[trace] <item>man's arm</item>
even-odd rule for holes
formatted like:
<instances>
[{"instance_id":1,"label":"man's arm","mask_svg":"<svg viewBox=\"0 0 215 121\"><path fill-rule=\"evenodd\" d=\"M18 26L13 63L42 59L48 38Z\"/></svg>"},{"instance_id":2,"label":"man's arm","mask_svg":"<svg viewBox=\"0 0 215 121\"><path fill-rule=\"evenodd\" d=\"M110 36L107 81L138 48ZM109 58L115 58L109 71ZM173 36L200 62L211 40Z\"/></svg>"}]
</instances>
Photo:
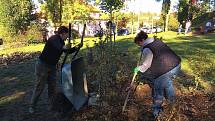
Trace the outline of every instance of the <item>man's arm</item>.
<instances>
[{"instance_id":1,"label":"man's arm","mask_svg":"<svg viewBox=\"0 0 215 121\"><path fill-rule=\"evenodd\" d=\"M143 64L138 66L138 67L140 71L140 72L144 73L147 69L151 67L152 59L153 59L153 55L152 51L148 48L145 48L142 52L143 55L141 59L142 60L141 63Z\"/></svg>"},{"instance_id":2,"label":"man's arm","mask_svg":"<svg viewBox=\"0 0 215 121\"><path fill-rule=\"evenodd\" d=\"M83 46L83 44L78 44L77 46L70 48L63 48L63 52L71 54L77 51L79 51L77 50Z\"/></svg>"},{"instance_id":3,"label":"man's arm","mask_svg":"<svg viewBox=\"0 0 215 121\"><path fill-rule=\"evenodd\" d=\"M74 47L67 49L69 48L63 48L63 52L70 54L71 54L78 50L78 48L76 46Z\"/></svg>"}]
</instances>

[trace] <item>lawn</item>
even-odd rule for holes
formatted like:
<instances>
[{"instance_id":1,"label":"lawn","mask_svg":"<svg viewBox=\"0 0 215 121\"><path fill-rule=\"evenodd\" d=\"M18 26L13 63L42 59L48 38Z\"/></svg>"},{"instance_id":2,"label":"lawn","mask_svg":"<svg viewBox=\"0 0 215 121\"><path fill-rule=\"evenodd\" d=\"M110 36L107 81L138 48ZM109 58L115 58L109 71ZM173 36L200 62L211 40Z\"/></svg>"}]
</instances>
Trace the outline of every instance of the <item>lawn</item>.
<instances>
[{"instance_id":1,"label":"lawn","mask_svg":"<svg viewBox=\"0 0 215 121\"><path fill-rule=\"evenodd\" d=\"M187 93L193 92L194 90L199 91L203 91L207 92L207 95L212 93L213 86L215 83L215 34L192 36L176 35L176 32L168 32L164 33L160 33L156 36L162 37L164 42L168 44L182 59L182 70L183 74L177 80L180 86L177 86L177 89L182 91L185 95L186 98L179 98L182 102L187 100ZM46 110L41 110L45 107L47 107L46 98L47 100L47 95L43 94L43 98L39 103L40 106L39 109L41 112L36 115L32 115L27 113L27 108L30 97L34 83L34 63L37 57L34 57L29 59L25 59L22 61L10 63L6 65L0 64L1 71L0 76L0 120L5 121L14 120L19 121L24 120L28 121L33 120L44 120L49 121L56 120L49 111L45 116ZM117 56L114 60L110 58L109 61L115 61L118 67L116 72L116 80L121 81L120 83L127 81L132 78L132 70L135 66L140 55L139 49L140 48L133 43L133 39L134 35L127 36L120 36L116 38L116 42L114 46ZM117 120L117 116L113 113L119 112L117 107L113 110L116 112L110 109L115 107L113 105L107 108L110 112L106 116L97 112L93 109L88 109L91 111L86 112L87 117L83 118L81 114L75 114L76 118L73 120L78 120L78 117L81 117L86 120L109 118L113 120ZM12 55L17 52L30 53L40 51L42 51L44 44L35 44L33 45L29 45L24 47L7 49L1 50L0 55L4 57ZM93 45L99 42L98 38L84 38L84 46L79 54L87 58L86 53L88 50L87 46L93 49L94 55L97 47ZM92 66L87 66L89 74L88 79L89 81L93 81L96 79L95 74L96 71L99 71L99 63L97 63ZM143 113L147 113L150 107L143 103L138 106L147 106L142 112L137 113L140 118ZM115 100L120 98L113 96L112 101L115 99L114 104L123 102L123 100ZM120 113L118 119L121 118L126 120L130 117ZM196 102L197 97L193 96L191 101ZM203 95L201 102L208 101ZM91 115L99 114L99 118ZM119 94L123 96L122 92L118 92ZM199 111L201 110L206 107L201 107ZM130 119L135 120L131 115ZM132 103L128 105L132 107ZM108 69L108 66L103 68ZM75 41L78 43L79 39ZM21 112L18 114L14 112ZM101 71L96 73L102 73ZM185 103L180 105L186 105ZM102 109L100 111L104 113ZM180 111L183 113L183 110ZM120 106L119 110L121 110Z\"/></svg>"},{"instance_id":2,"label":"lawn","mask_svg":"<svg viewBox=\"0 0 215 121\"><path fill-rule=\"evenodd\" d=\"M202 82L215 83L215 67L214 69L215 61L215 45L214 41L215 36L214 34L201 36L189 36L179 35L179 36L174 32L168 32L164 33L158 33L157 37L162 37L164 42L168 44L182 59L182 70L188 75L193 76L192 81L197 82ZM122 52L126 51L130 52L130 54L134 55L137 60L139 55L139 50L137 46L133 43L133 37L136 35L130 35L128 36L120 36L116 37L116 45L117 51ZM18 48L13 48L5 49L0 51L0 55L5 55L9 56L14 53L17 52L30 53L40 51L42 51L44 44L32 44L34 45L30 45ZM86 46L91 47L93 48L94 44L99 41L98 38L84 38L84 45L82 49L83 50L82 54L86 49L87 51ZM77 43L81 40L77 39L76 38L75 43ZM205 85L201 85L203 86L207 86L207 84ZM149 35L150 37L154 35Z\"/></svg>"},{"instance_id":3,"label":"lawn","mask_svg":"<svg viewBox=\"0 0 215 121\"><path fill-rule=\"evenodd\" d=\"M167 33L160 33L156 36L161 37L162 37L164 42L168 44L182 59L182 70L188 75L193 76L193 81L197 81L201 82L204 81L210 83L215 83L215 45L214 40L215 42L215 36L214 34L201 36L187 36L181 35L177 36L175 32L169 32ZM121 51L126 50L126 48L133 53L138 56L138 47L133 44L132 42L133 42L132 38L122 38L117 41L120 43L117 43L119 47L117 48L121 48ZM207 86L205 85L204 85L202 86ZM137 56L136 59L138 58Z\"/></svg>"}]
</instances>

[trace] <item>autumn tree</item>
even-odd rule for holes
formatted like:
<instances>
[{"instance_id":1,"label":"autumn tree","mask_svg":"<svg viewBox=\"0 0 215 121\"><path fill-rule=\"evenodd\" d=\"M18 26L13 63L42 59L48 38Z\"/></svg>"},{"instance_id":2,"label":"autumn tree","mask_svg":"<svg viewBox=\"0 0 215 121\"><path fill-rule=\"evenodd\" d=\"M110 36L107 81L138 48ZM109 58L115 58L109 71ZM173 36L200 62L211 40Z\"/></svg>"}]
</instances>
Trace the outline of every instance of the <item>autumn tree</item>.
<instances>
[{"instance_id":1,"label":"autumn tree","mask_svg":"<svg viewBox=\"0 0 215 121\"><path fill-rule=\"evenodd\" d=\"M32 11L34 7L32 2L28 0L1 0L0 3L0 29L4 31L2 32L1 30L0 34L2 34L1 36L9 35L9 36L18 34L19 33L23 33L27 28L29 26L32 19Z\"/></svg>"},{"instance_id":2,"label":"autumn tree","mask_svg":"<svg viewBox=\"0 0 215 121\"><path fill-rule=\"evenodd\" d=\"M111 47L112 45L112 29L111 31L112 27L113 17L113 12L120 10L123 6L123 1L121 0L100 0L100 9L108 13L109 13L110 17L110 20L111 24L107 26L109 26L109 36Z\"/></svg>"},{"instance_id":3,"label":"autumn tree","mask_svg":"<svg viewBox=\"0 0 215 121\"><path fill-rule=\"evenodd\" d=\"M162 9L161 12L164 23L164 31L168 31L168 24L169 18L169 14L171 3L171 1L169 0L162 0ZM161 0L157 0L155 1L160 2Z\"/></svg>"},{"instance_id":4,"label":"autumn tree","mask_svg":"<svg viewBox=\"0 0 215 121\"><path fill-rule=\"evenodd\" d=\"M63 8L62 20L64 23L68 23L72 21L73 20L77 19L78 20L82 20L82 21L91 19L90 17L90 13L94 11L95 8L92 6L83 1L75 0L72 2L74 3L70 2L65 2Z\"/></svg>"},{"instance_id":5,"label":"autumn tree","mask_svg":"<svg viewBox=\"0 0 215 121\"><path fill-rule=\"evenodd\" d=\"M71 22L76 19L83 20L88 19L92 8L93 7L89 5L83 0L48 0L44 3L43 2L42 9L46 12L44 13L47 17L49 22L54 23L55 26L57 26L61 24L67 24Z\"/></svg>"},{"instance_id":6,"label":"autumn tree","mask_svg":"<svg viewBox=\"0 0 215 121\"><path fill-rule=\"evenodd\" d=\"M213 3L213 0L206 0L202 1L192 0L181 0L179 1L178 12L178 20L180 23L184 23L187 19L191 20L195 20L191 22L195 24L201 24L203 22L212 18L212 16L210 16L211 9L213 8L212 4L210 3Z\"/></svg>"},{"instance_id":7,"label":"autumn tree","mask_svg":"<svg viewBox=\"0 0 215 121\"><path fill-rule=\"evenodd\" d=\"M189 9L188 0L181 0L179 1L178 14L178 18L177 16L179 23L182 23L180 24L184 23L185 20L188 19L188 11Z\"/></svg>"},{"instance_id":8,"label":"autumn tree","mask_svg":"<svg viewBox=\"0 0 215 121\"><path fill-rule=\"evenodd\" d=\"M114 11L120 10L123 6L123 4L122 0L101 0L100 2L100 6L101 10L102 10L110 14L110 19L112 20L113 15L112 15Z\"/></svg>"}]
</instances>

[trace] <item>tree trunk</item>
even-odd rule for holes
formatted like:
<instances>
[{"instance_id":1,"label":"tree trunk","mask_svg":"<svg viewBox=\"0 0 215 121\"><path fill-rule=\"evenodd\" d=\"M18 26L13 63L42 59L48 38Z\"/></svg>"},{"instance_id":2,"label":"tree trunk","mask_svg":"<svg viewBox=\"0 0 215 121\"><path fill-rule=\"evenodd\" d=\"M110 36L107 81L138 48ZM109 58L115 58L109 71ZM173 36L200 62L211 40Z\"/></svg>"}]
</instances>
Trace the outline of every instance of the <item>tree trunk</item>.
<instances>
[{"instance_id":1,"label":"tree trunk","mask_svg":"<svg viewBox=\"0 0 215 121\"><path fill-rule=\"evenodd\" d=\"M165 31L168 31L168 27L169 19L169 14L170 13L166 14L165 21L165 25L164 28L165 26Z\"/></svg>"},{"instance_id":2,"label":"tree trunk","mask_svg":"<svg viewBox=\"0 0 215 121\"><path fill-rule=\"evenodd\" d=\"M140 26L140 11L138 11L138 20L137 31L139 30Z\"/></svg>"},{"instance_id":3,"label":"tree trunk","mask_svg":"<svg viewBox=\"0 0 215 121\"><path fill-rule=\"evenodd\" d=\"M132 12L132 34L134 34L134 12Z\"/></svg>"},{"instance_id":4,"label":"tree trunk","mask_svg":"<svg viewBox=\"0 0 215 121\"><path fill-rule=\"evenodd\" d=\"M59 21L61 27L62 24L62 11L63 13L62 4L62 0L60 0L60 10L59 14L60 12L59 18L60 16Z\"/></svg>"}]
</instances>

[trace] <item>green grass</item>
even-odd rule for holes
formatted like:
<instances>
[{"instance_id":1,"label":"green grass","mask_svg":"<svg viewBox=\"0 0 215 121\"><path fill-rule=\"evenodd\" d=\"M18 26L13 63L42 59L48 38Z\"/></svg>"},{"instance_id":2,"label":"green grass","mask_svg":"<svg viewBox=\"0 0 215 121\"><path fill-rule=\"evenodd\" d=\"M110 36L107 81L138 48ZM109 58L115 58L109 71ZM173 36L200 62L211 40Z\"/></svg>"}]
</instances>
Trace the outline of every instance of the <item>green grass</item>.
<instances>
[{"instance_id":1,"label":"green grass","mask_svg":"<svg viewBox=\"0 0 215 121\"><path fill-rule=\"evenodd\" d=\"M210 86L209 83L215 83L215 34L211 35L199 36L185 36L183 35L177 36L175 32L168 32L164 33L159 33L157 37L162 37L164 42L168 44L182 59L182 70L188 76L180 76L176 81L176 86L176 90L180 90L186 96L185 100L182 100L184 95L180 95L180 101L184 101L183 104L190 103L191 100L199 98L195 96L190 100L187 100L186 92L190 93L194 87L195 89L196 83L200 83L197 89L204 89L204 91L208 90ZM47 113L44 109L48 105L44 102L47 101L47 95L45 94L41 96L39 104L38 109L43 111L41 113L37 113L34 116L27 113L28 106L31 96L34 85L36 83L35 79L34 70L34 65L36 58L32 58L34 59L27 60L17 63L8 64L7 66L0 65L0 109L2 116L0 116L0 120L6 121L13 120L28 120L47 119L47 117L53 117L53 114L49 115L42 115ZM120 92L123 88L123 84L129 82L132 77L132 69L135 67L140 55L140 51L138 46L134 44L133 39L134 35L130 35L128 36L120 36L116 38L116 42L114 46L117 54L117 56L112 56L114 59L106 57L101 59L108 59L116 63L117 68L116 77L116 81L119 81L120 86L116 87L121 87ZM99 59L95 60L95 64L88 66L87 64L87 77L88 81L96 81L100 79L100 74L105 78L111 74L105 75L107 71L101 72L100 69L108 70L111 66ZM0 56L4 54L9 55L15 52L31 52L42 51L44 44L37 44L24 47L16 48L5 49L0 51ZM82 55L87 58L86 53L87 49L86 47L87 43L92 48L95 53L99 51L100 52L98 48L94 46L94 39L98 43L98 38L84 38L84 46L80 52L78 56ZM104 99L111 102L109 104L113 104L115 107L115 103L111 103L114 102L120 102L125 100L121 100L120 96L114 94L121 94L125 92L114 93L115 87L105 85L110 89L106 91L105 95L108 95L111 87L111 100L107 100L108 98ZM89 82L89 92L94 92L98 87L93 86ZM94 111L90 112L90 116L94 114L98 114L95 109ZM146 115L150 106L145 105L147 110ZM81 40L79 39L75 42L77 43ZM101 89L107 89L105 86ZM201 110L201 106L197 108ZM106 55L108 55L109 49ZM14 112L20 112L18 114ZM142 116L142 113L138 116Z\"/></svg>"},{"instance_id":2,"label":"green grass","mask_svg":"<svg viewBox=\"0 0 215 121\"><path fill-rule=\"evenodd\" d=\"M182 69L186 74L191 76L193 81L215 83L215 44L214 40L215 36L214 34L201 36L192 36L176 35L176 32L168 32L164 33L158 33L157 37L162 37L164 42L168 44L182 59ZM131 60L132 58L136 62L139 57L140 53L139 51L139 47L134 44L133 41L133 37L136 35L131 35L127 36L120 36L116 37L116 42L115 46L117 50L121 53L127 53L130 57ZM16 52L31 52L42 51L44 44L40 44L36 45L31 45L24 47L18 48L14 48L2 50L0 51L0 55L5 54L10 54ZM86 45L93 48L94 46L95 41L92 40L100 41L97 39L99 38L84 38L84 45L81 52L85 52L86 48ZM74 41L77 43L81 40L79 39L78 39ZM154 35L149 35L150 37Z\"/></svg>"},{"instance_id":3,"label":"green grass","mask_svg":"<svg viewBox=\"0 0 215 121\"><path fill-rule=\"evenodd\" d=\"M168 44L182 59L182 71L190 77L186 80L183 80L182 79L182 83L187 81L188 80L190 80L194 82L195 83L199 83L205 88L209 88L209 83L215 84L215 45L214 40L215 42L215 36L214 34L201 36L189 36L179 35L179 36L174 32L167 32L165 33L160 33L156 36L160 37L158 38L162 37L164 42ZM133 38L121 38L121 40L118 40L117 47L122 52L127 50L129 51L131 55L135 55L135 59L137 60L139 55L139 50L137 46L133 43ZM151 36L153 35L148 35Z\"/></svg>"},{"instance_id":4,"label":"green grass","mask_svg":"<svg viewBox=\"0 0 215 121\"><path fill-rule=\"evenodd\" d=\"M44 44L36 44L38 45L33 44L32 45L24 46L24 47L10 48L5 49L0 51L0 55L9 55L15 52L22 52L26 53L29 52L33 52L42 51L42 50L44 46Z\"/></svg>"}]
</instances>

